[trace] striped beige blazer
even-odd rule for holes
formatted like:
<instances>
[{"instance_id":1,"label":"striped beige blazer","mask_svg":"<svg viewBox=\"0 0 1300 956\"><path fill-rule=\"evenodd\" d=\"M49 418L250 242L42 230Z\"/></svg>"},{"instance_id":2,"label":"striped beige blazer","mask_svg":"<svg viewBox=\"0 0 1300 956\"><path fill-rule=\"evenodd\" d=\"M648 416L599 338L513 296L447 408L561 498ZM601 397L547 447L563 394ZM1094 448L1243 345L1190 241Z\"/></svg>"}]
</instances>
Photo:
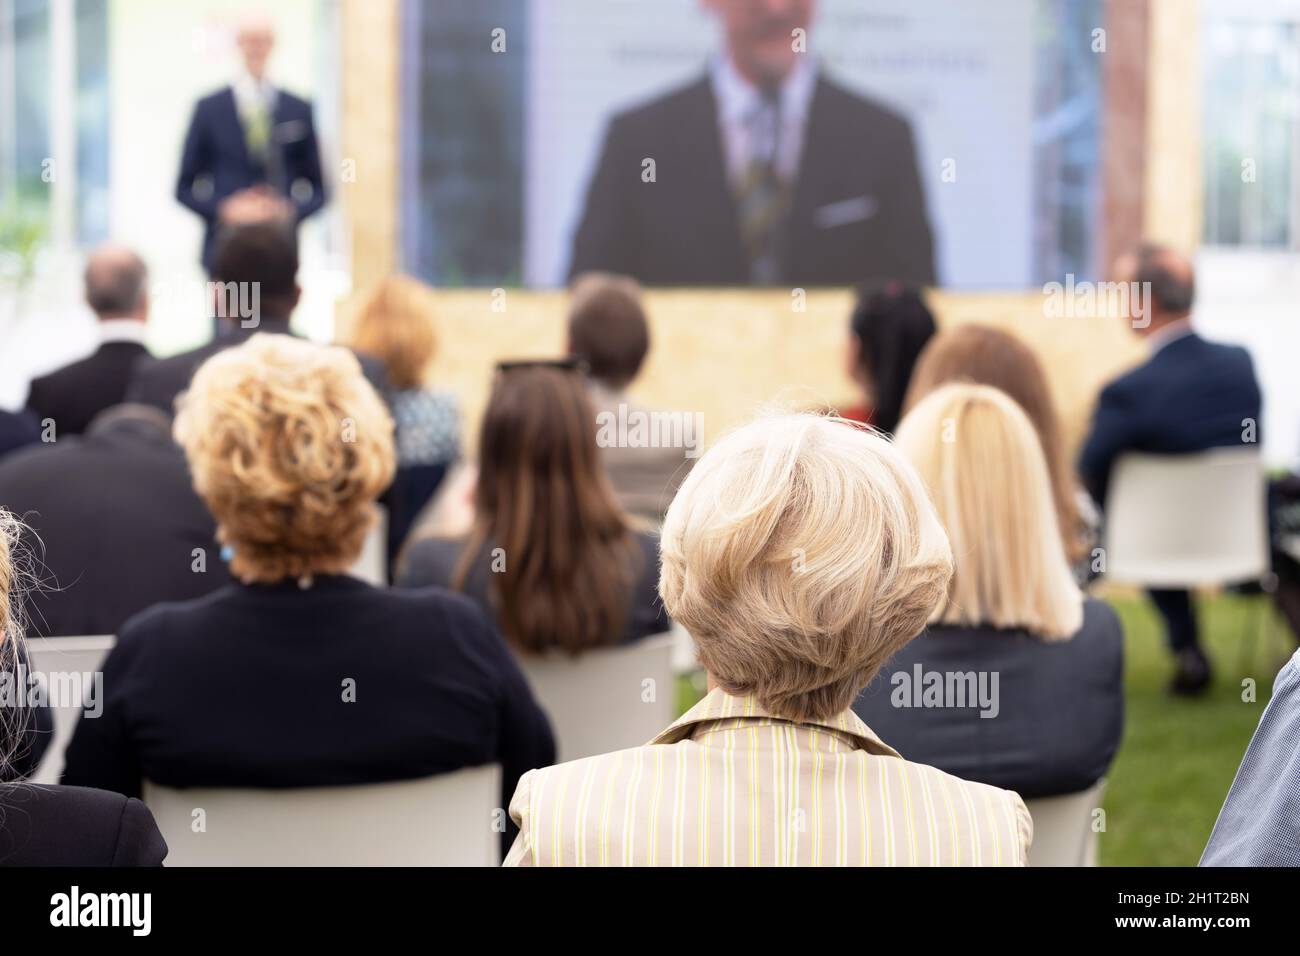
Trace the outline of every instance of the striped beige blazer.
<instances>
[{"instance_id":1,"label":"striped beige blazer","mask_svg":"<svg viewBox=\"0 0 1300 956\"><path fill-rule=\"evenodd\" d=\"M532 771L521 778L509 811L521 830L504 864L508 866L760 866L1025 865L1033 829L1029 814L1018 794L957 778L929 766L909 762L880 740L851 710L825 722L797 723L767 715L752 697L734 697L716 689L648 745Z\"/></svg>"}]
</instances>

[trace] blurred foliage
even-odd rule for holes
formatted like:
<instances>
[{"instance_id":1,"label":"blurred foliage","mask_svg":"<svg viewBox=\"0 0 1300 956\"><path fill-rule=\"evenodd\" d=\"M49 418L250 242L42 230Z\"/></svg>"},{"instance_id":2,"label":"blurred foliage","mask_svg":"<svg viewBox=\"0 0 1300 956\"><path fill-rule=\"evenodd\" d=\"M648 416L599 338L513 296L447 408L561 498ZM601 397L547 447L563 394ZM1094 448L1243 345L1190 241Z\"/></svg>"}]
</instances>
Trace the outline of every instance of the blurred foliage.
<instances>
[{"instance_id":1,"label":"blurred foliage","mask_svg":"<svg viewBox=\"0 0 1300 956\"><path fill-rule=\"evenodd\" d=\"M0 203L0 282L22 287L32 275L37 255L47 234L45 209L40 205L11 195Z\"/></svg>"}]
</instances>

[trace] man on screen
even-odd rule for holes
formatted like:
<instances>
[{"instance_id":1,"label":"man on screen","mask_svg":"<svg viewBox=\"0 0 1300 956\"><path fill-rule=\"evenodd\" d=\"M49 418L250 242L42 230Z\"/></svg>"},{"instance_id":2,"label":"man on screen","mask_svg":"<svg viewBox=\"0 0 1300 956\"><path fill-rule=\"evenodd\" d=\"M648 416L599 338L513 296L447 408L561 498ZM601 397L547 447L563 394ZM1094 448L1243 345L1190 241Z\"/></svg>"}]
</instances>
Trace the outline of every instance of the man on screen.
<instances>
[{"instance_id":1,"label":"man on screen","mask_svg":"<svg viewBox=\"0 0 1300 956\"><path fill-rule=\"evenodd\" d=\"M266 77L266 67L275 39L273 27L265 17L247 16L238 27L237 42L245 68L232 84L198 101L186 136L176 194L179 201L205 219L202 265L211 273L216 235L220 228L271 220L295 224L323 207L326 196L310 103L273 86Z\"/></svg>"},{"instance_id":2,"label":"man on screen","mask_svg":"<svg viewBox=\"0 0 1300 956\"><path fill-rule=\"evenodd\" d=\"M655 285L757 284L840 285L883 277L925 285L935 283L932 242L910 124L899 115L830 81L805 49L817 0L701 0L721 19L726 47L697 81L612 118L586 198L586 205L574 240L570 277L593 269L621 273Z\"/></svg>"}]
</instances>

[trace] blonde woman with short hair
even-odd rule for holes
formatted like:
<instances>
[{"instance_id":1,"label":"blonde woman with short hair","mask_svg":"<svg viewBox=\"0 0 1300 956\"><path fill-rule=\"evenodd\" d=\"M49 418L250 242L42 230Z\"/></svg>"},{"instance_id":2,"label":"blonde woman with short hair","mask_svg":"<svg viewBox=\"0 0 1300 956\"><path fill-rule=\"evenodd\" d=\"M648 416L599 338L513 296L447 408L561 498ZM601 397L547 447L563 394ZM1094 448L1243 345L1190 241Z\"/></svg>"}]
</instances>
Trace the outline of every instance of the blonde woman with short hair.
<instances>
[{"instance_id":1,"label":"blonde woman with short hair","mask_svg":"<svg viewBox=\"0 0 1300 956\"><path fill-rule=\"evenodd\" d=\"M103 718L80 722L67 753L65 780L138 795L143 778L168 786L309 787L416 778L481 764L500 763L507 788L525 771L555 758L550 729L504 643L484 614L465 599L434 589L397 592L373 587L349 575L375 518L375 500L393 475L393 421L350 351L277 335L259 335L208 360L197 372L174 425L200 495L212 510L235 583L195 601L157 605L126 622L105 665ZM218 555L194 555L195 574Z\"/></svg>"},{"instance_id":2,"label":"blonde woman with short hair","mask_svg":"<svg viewBox=\"0 0 1300 956\"><path fill-rule=\"evenodd\" d=\"M728 435L699 460L675 497L663 525L660 591L668 612L690 631L710 680L707 696L648 745L535 771L523 777L510 809L521 828L507 865L1024 865L1033 827L1016 794L965 781L904 759L853 714L849 704L885 661L919 632L946 591L953 563L948 543L919 478L901 455L882 438L853 424L810 414L761 419Z\"/></svg>"},{"instance_id":3,"label":"blonde woman with short hair","mask_svg":"<svg viewBox=\"0 0 1300 956\"><path fill-rule=\"evenodd\" d=\"M946 593L934 610L926 633L899 652L855 705L856 712L908 756L966 778L1016 790L1026 799L1085 790L1106 774L1122 733L1122 630L1117 616L1106 603L1082 596L1070 571L1060 533L1049 470L1036 430L1024 410L1006 394L989 386L949 383L922 398L900 424L895 443L924 479L952 546L955 569Z\"/></svg>"}]
</instances>

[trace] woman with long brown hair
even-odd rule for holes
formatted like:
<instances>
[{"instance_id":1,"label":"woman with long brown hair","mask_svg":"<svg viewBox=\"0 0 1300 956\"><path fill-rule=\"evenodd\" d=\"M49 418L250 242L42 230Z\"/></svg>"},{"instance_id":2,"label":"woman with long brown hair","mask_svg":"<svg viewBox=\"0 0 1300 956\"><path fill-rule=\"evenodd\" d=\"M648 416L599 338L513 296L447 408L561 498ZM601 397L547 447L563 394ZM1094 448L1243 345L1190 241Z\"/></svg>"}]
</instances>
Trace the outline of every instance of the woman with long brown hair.
<instances>
[{"instance_id":1,"label":"woman with long brown hair","mask_svg":"<svg viewBox=\"0 0 1300 956\"><path fill-rule=\"evenodd\" d=\"M427 538L413 542L398 578L400 586L442 585L465 593L492 613L507 641L527 654L559 649L574 654L596 647L626 643L666 629L670 625L657 596L658 549L656 537L640 530L618 504L598 457L596 417L576 362L506 364L500 368L482 424L473 526L463 539Z\"/></svg>"}]
</instances>

